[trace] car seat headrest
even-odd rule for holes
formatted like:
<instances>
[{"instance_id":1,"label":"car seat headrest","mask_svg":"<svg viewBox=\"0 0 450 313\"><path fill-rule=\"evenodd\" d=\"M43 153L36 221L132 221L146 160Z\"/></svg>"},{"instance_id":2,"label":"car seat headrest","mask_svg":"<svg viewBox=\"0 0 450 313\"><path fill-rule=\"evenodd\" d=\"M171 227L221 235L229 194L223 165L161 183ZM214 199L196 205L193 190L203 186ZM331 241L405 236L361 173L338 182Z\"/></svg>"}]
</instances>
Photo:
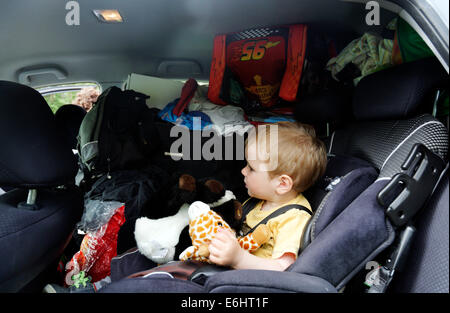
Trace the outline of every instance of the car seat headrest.
<instances>
[{"instance_id":1,"label":"car seat headrest","mask_svg":"<svg viewBox=\"0 0 450 313\"><path fill-rule=\"evenodd\" d=\"M72 104L68 104L60 107L55 113L55 117L58 128L66 135L68 141L73 149L75 149L77 145L77 136L79 132L79 129L83 119L86 114L86 110L82 107L78 105Z\"/></svg>"},{"instance_id":2,"label":"car seat headrest","mask_svg":"<svg viewBox=\"0 0 450 313\"><path fill-rule=\"evenodd\" d=\"M45 100L39 92L30 87L12 82L0 81L0 135L2 146L0 150L0 185L6 186L32 188L58 186L73 180L77 171L77 162L69 144L58 129L54 115Z\"/></svg>"},{"instance_id":3,"label":"car seat headrest","mask_svg":"<svg viewBox=\"0 0 450 313\"><path fill-rule=\"evenodd\" d=\"M427 58L416 61L406 63L376 72L363 78L356 87L353 99L353 111L357 120L365 120L402 119L410 117L417 113L419 107L427 98L428 93L445 81L446 73L436 58Z\"/></svg>"},{"instance_id":4,"label":"car seat headrest","mask_svg":"<svg viewBox=\"0 0 450 313\"><path fill-rule=\"evenodd\" d=\"M347 121L352 118L351 97L351 92L345 89L340 90L334 89L328 89L314 95L302 98L295 106L294 112L296 120L303 123L313 124L322 123L341 123Z\"/></svg>"}]
</instances>

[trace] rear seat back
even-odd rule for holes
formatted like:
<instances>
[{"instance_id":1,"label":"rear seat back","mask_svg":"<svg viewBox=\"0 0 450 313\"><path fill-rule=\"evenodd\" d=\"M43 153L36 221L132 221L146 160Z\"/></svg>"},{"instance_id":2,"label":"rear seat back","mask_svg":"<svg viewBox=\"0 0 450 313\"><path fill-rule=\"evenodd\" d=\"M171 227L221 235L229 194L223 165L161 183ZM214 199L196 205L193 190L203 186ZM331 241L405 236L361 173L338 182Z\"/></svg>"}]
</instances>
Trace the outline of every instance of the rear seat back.
<instances>
[{"instance_id":1,"label":"rear seat back","mask_svg":"<svg viewBox=\"0 0 450 313\"><path fill-rule=\"evenodd\" d=\"M368 76L362 80L356 88L353 100L353 112L357 121L334 132L329 147L329 154L341 154L354 156L368 161L380 171L380 177L390 177L400 170L400 165L404 160L414 143L421 142L428 148L442 157L446 158L448 140L445 126L429 114L420 114L428 107L424 104L432 95L433 91L446 81L447 75L437 60L432 57L414 62L408 63Z\"/></svg>"},{"instance_id":2,"label":"rear seat back","mask_svg":"<svg viewBox=\"0 0 450 313\"><path fill-rule=\"evenodd\" d=\"M395 173L401 172L401 166L415 143L421 143L447 162L448 134L444 125L429 114L420 114L430 92L445 79L446 74L435 59L426 59L391 68L368 76L362 80L356 88L353 100L353 111L356 121L335 131L329 143L329 162L327 171L343 177L333 190L317 196L317 192L311 192L319 199L310 198L314 201L320 200L315 213L303 238L303 250L298 259L288 270L289 271L321 277L340 289L371 260L392 243L395 237L395 230L385 215L385 209L377 202L377 195Z\"/></svg>"}]
</instances>

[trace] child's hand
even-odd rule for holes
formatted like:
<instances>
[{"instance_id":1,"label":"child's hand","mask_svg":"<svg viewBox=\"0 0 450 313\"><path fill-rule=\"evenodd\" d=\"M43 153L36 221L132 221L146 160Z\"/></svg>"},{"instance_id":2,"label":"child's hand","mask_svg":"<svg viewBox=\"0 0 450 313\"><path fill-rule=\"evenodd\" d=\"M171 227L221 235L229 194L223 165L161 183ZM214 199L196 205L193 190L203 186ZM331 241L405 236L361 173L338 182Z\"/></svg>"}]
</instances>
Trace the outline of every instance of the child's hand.
<instances>
[{"instance_id":1,"label":"child's hand","mask_svg":"<svg viewBox=\"0 0 450 313\"><path fill-rule=\"evenodd\" d=\"M240 246L234 233L226 229L221 228L216 234L212 240L209 246L210 255L209 257L210 261L218 265L234 267L240 259L244 250Z\"/></svg>"},{"instance_id":2,"label":"child's hand","mask_svg":"<svg viewBox=\"0 0 450 313\"><path fill-rule=\"evenodd\" d=\"M209 245L209 252L210 250L209 260L217 265L228 266L237 269L253 269L272 270L283 271L291 265L295 261L296 257L293 253L287 252L277 259L259 257L252 254L241 248L235 235L235 234L228 230L224 229L220 229L215 236Z\"/></svg>"}]
</instances>

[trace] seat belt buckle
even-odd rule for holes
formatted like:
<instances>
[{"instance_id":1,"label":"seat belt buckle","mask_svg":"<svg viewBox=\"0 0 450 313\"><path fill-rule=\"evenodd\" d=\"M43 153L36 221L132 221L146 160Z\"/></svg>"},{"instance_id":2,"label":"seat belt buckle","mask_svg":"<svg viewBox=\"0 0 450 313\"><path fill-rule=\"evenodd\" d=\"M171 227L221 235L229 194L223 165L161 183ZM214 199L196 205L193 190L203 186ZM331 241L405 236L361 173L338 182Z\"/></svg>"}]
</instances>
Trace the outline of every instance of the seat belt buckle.
<instances>
[{"instance_id":1,"label":"seat belt buckle","mask_svg":"<svg viewBox=\"0 0 450 313\"><path fill-rule=\"evenodd\" d=\"M395 174L387 185L378 193L377 198L379 204L386 208L386 214L392 223L398 227L402 226L409 222L420 209L431 194L436 185L445 166L444 161L437 155L431 151L421 143L416 143L412 148L409 154L401 167L402 172Z\"/></svg>"}]
</instances>

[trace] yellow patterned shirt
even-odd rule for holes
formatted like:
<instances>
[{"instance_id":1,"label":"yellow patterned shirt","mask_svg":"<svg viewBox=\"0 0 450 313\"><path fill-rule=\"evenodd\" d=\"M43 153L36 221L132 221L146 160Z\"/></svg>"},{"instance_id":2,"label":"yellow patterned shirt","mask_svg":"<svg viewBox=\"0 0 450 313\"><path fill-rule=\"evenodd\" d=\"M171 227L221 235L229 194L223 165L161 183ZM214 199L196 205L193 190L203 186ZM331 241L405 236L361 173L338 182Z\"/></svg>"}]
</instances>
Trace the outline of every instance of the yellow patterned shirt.
<instances>
[{"instance_id":1,"label":"yellow patterned shirt","mask_svg":"<svg viewBox=\"0 0 450 313\"><path fill-rule=\"evenodd\" d=\"M271 232L271 236L270 240L252 253L254 255L265 258L279 258L285 253L293 253L296 258L299 249L302 235L311 216L306 211L295 209L290 210L269 220L266 225L268 226ZM266 217L280 207L291 204L299 204L311 210L311 206L305 197L300 193L296 198L278 207L268 210L260 210L264 202L262 199L248 214L242 229L244 233L255 226Z\"/></svg>"}]
</instances>

